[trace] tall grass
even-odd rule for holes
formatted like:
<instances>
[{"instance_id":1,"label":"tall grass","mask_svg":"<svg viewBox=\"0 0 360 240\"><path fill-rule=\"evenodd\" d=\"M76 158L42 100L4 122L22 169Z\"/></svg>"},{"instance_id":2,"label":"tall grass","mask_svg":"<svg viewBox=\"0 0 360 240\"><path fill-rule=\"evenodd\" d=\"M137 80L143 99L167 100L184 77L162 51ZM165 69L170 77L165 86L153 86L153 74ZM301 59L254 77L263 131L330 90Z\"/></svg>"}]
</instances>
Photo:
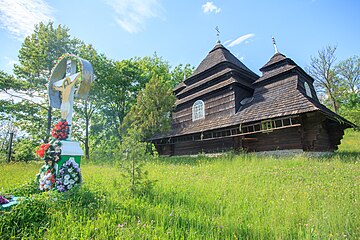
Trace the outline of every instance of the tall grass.
<instances>
[{"instance_id":1,"label":"tall grass","mask_svg":"<svg viewBox=\"0 0 360 240\"><path fill-rule=\"evenodd\" d=\"M37 204L26 202L27 206L20 204L10 212L0 213L0 235L36 238L59 239L360 239L360 233L360 164L359 133L351 132L346 134L338 153L331 156L317 158L304 155L289 156L285 157L261 156L255 154L225 155L215 158L203 156L195 158L177 157L152 160L146 164L150 179L157 180L153 189L144 195L133 198L124 187L126 181L116 167L109 165L82 164L84 182L82 187L66 194L48 193L36 194ZM10 191L28 178L23 176L34 176L40 166L26 164L2 165L0 167L2 193ZM37 209L40 213L36 216L38 225L26 223L26 216ZM19 229L6 227L9 218L23 228ZM13 178L14 174L20 177Z\"/></svg>"}]
</instances>

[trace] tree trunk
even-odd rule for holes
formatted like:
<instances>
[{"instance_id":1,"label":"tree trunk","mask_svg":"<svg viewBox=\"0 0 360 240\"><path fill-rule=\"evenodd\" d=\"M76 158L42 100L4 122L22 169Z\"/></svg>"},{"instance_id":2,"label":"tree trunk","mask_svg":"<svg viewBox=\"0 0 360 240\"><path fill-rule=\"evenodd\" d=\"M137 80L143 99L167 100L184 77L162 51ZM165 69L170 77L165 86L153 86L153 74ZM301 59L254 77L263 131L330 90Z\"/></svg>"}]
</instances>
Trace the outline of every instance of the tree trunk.
<instances>
[{"instance_id":1,"label":"tree trunk","mask_svg":"<svg viewBox=\"0 0 360 240\"><path fill-rule=\"evenodd\" d=\"M336 100L333 96L332 94L328 94L330 95L330 99L332 103L333 107L335 113L338 113L338 106Z\"/></svg>"},{"instance_id":2,"label":"tree trunk","mask_svg":"<svg viewBox=\"0 0 360 240\"><path fill-rule=\"evenodd\" d=\"M12 147L13 137L14 133L12 132L10 132L10 138L8 152L7 159L7 163L10 163L12 151Z\"/></svg>"}]
</instances>

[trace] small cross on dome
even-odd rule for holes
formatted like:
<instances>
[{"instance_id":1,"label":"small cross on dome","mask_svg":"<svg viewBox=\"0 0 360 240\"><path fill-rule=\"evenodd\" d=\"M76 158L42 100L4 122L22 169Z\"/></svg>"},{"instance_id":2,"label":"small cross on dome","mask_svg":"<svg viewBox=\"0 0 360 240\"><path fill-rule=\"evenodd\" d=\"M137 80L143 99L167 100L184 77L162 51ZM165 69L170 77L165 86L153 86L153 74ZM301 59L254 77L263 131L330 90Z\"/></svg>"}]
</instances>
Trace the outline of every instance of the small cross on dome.
<instances>
[{"instance_id":1,"label":"small cross on dome","mask_svg":"<svg viewBox=\"0 0 360 240\"><path fill-rule=\"evenodd\" d=\"M272 40L275 51L275 54L280 52L278 50L277 48L276 41L275 43L275 39L276 38L272 37Z\"/></svg>"}]
</instances>

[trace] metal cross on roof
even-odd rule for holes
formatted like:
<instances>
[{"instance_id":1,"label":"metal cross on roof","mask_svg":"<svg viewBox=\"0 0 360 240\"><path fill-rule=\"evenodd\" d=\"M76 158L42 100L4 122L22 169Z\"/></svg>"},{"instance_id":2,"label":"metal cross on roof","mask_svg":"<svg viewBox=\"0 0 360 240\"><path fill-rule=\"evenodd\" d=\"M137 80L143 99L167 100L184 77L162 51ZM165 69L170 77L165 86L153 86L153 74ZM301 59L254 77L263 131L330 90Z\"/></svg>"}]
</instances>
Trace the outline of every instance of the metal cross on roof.
<instances>
[{"instance_id":1,"label":"metal cross on roof","mask_svg":"<svg viewBox=\"0 0 360 240\"><path fill-rule=\"evenodd\" d=\"M219 38L220 32L218 25L217 27L216 25L215 29L217 32L217 43L220 43L221 42Z\"/></svg>"},{"instance_id":2,"label":"metal cross on roof","mask_svg":"<svg viewBox=\"0 0 360 240\"><path fill-rule=\"evenodd\" d=\"M277 47L275 40L274 36L273 38L272 36L272 40L275 51L275 53L279 53Z\"/></svg>"}]
</instances>

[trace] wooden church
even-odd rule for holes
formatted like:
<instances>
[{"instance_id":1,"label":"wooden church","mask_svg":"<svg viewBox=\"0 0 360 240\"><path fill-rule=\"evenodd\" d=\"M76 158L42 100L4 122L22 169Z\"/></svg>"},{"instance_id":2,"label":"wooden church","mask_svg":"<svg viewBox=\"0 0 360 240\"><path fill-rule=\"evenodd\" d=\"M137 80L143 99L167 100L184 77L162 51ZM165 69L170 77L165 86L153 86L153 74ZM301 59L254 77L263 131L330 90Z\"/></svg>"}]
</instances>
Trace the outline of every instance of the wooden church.
<instances>
[{"instance_id":1,"label":"wooden church","mask_svg":"<svg viewBox=\"0 0 360 240\"><path fill-rule=\"evenodd\" d=\"M218 41L214 48L212 49L190 77L179 84L174 90L177 99L175 109L172 115L172 129L168 133L155 136L149 140L154 143L159 154L164 155L186 155L202 153L212 153L243 149L249 151L297 150L308 151L334 151L340 143L345 129L354 126L350 122L330 110L320 103L313 85L314 79L310 76L291 59L278 52L275 45L275 53L265 65L260 69L262 76L260 77L248 68Z\"/></svg>"}]
</instances>

